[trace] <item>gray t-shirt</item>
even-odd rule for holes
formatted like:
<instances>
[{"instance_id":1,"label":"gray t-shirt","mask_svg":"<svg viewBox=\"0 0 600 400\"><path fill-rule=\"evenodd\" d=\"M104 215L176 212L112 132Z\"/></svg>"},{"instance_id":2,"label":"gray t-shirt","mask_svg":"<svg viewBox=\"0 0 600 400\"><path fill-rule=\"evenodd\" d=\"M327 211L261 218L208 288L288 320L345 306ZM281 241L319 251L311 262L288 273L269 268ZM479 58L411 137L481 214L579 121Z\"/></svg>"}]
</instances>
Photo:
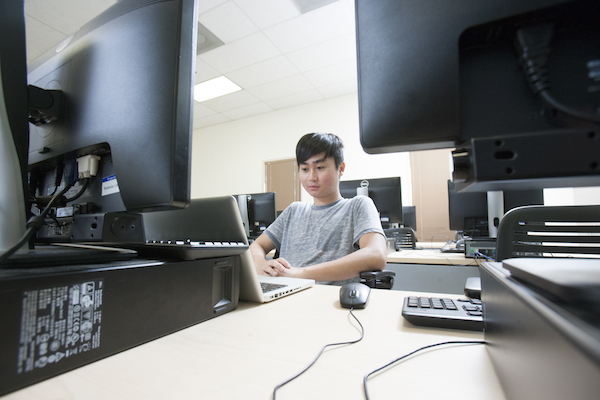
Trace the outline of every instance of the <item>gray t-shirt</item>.
<instances>
[{"instance_id":1,"label":"gray t-shirt","mask_svg":"<svg viewBox=\"0 0 600 400\"><path fill-rule=\"evenodd\" d=\"M351 199L343 198L333 203L323 206L316 206L312 204L301 202L295 202L288 206L278 218L269 226L265 232L279 251L281 257L285 259L294 267L304 267L328 261L336 260L353 252L359 248L359 239L365 234L371 232L378 232L383 234L378 212L372 200L366 196L356 196ZM357 277L347 281L320 282L339 285L352 281L359 281Z\"/></svg>"}]
</instances>

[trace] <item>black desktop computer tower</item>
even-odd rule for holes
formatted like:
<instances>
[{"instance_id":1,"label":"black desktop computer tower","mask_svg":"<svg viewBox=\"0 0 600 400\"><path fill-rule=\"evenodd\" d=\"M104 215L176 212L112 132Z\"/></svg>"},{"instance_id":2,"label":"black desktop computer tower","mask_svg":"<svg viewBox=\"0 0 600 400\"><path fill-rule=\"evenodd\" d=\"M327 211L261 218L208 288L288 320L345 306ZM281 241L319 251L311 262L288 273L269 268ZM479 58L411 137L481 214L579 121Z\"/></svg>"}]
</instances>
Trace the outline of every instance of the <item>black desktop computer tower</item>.
<instances>
[{"instance_id":1,"label":"black desktop computer tower","mask_svg":"<svg viewBox=\"0 0 600 400\"><path fill-rule=\"evenodd\" d=\"M480 267L486 348L507 399L516 400L547 399L597 399L600 395L600 315L598 303L592 302L584 305L565 302L531 284L515 278L501 263L482 263ZM551 260L565 265L567 274L577 275L579 271L569 272L569 266L576 267L581 260L571 259L555 259ZM595 290L590 281L590 288Z\"/></svg>"},{"instance_id":2,"label":"black desktop computer tower","mask_svg":"<svg viewBox=\"0 0 600 400\"><path fill-rule=\"evenodd\" d=\"M209 319L236 309L239 296L239 257L229 256L189 261L162 261L137 259L96 265L0 270L0 377L0 396Z\"/></svg>"}]
</instances>

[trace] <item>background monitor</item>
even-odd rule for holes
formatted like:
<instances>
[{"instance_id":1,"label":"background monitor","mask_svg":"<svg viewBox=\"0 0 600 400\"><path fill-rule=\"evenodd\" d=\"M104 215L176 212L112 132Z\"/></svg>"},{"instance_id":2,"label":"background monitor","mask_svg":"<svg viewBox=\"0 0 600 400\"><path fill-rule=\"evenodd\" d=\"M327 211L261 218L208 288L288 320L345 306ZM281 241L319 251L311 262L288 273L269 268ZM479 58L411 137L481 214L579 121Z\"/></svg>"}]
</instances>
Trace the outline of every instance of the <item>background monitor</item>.
<instances>
[{"instance_id":1,"label":"background monitor","mask_svg":"<svg viewBox=\"0 0 600 400\"><path fill-rule=\"evenodd\" d=\"M471 237L487 237L489 233L488 226L488 209L487 192L474 192L458 193L454 184L451 180L448 180L449 227L450 230L463 232L463 235Z\"/></svg>"},{"instance_id":2,"label":"background monitor","mask_svg":"<svg viewBox=\"0 0 600 400\"><path fill-rule=\"evenodd\" d=\"M403 225L404 227L408 227L413 229L413 231L417 231L417 227L416 208L415 206L404 206L402 207L403 213Z\"/></svg>"},{"instance_id":3,"label":"background monitor","mask_svg":"<svg viewBox=\"0 0 600 400\"><path fill-rule=\"evenodd\" d=\"M451 180L448 180L449 220L449 230L462 231L465 235L473 237L489 235L488 206L488 194L485 192L457 192L455 185ZM532 205L544 205L544 200L543 189L532 189L528 190L501 191L504 213L516 207Z\"/></svg>"},{"instance_id":4,"label":"background monitor","mask_svg":"<svg viewBox=\"0 0 600 400\"><path fill-rule=\"evenodd\" d=\"M597 64L600 39L600 3L596 0L502 0L496 1L462 0L441 2L433 0L359 0L356 5L360 133L361 144L368 153L377 153L445 148L454 148L454 180L459 190L485 191L574 186L597 186L600 181L600 113L600 95ZM526 73L521 65L536 65Z\"/></svg>"},{"instance_id":5,"label":"background monitor","mask_svg":"<svg viewBox=\"0 0 600 400\"><path fill-rule=\"evenodd\" d=\"M191 141L192 135L192 91L195 73L197 17L196 0L145 1L141 0L121 0L89 22L29 66L28 83L43 89L63 91L64 100L58 120L40 126L30 125L29 164L31 189L43 196L51 193L55 185L55 176L61 169L64 162L84 155L93 154L101 157L98 175L77 201L91 205L95 212L130 211L147 211L185 207L190 200Z\"/></svg>"},{"instance_id":6,"label":"background monitor","mask_svg":"<svg viewBox=\"0 0 600 400\"><path fill-rule=\"evenodd\" d=\"M247 234L249 238L254 239L258 237L270 224L274 222L277 217L276 202L276 192L268 192L266 193L258 193L233 196L238 200L238 204L242 217L243 222L245 225L247 216ZM247 215L243 215L246 211Z\"/></svg>"},{"instance_id":7,"label":"background monitor","mask_svg":"<svg viewBox=\"0 0 600 400\"><path fill-rule=\"evenodd\" d=\"M343 198L351 198L357 195L357 188L361 187L363 181L368 182L368 195L373 201L379 212L383 228L399 227L403 222L403 214L400 177L393 177L389 178L384 178L360 180L340 181L340 191Z\"/></svg>"}]
</instances>

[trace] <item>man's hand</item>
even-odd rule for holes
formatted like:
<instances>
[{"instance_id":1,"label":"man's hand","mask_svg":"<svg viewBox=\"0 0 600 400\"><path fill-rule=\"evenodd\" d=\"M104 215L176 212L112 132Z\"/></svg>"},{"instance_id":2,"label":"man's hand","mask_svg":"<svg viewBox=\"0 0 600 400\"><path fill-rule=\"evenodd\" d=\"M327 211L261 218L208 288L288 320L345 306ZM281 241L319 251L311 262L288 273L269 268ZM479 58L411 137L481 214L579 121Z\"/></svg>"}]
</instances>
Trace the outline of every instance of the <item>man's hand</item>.
<instances>
[{"instance_id":1,"label":"man's hand","mask_svg":"<svg viewBox=\"0 0 600 400\"><path fill-rule=\"evenodd\" d=\"M290 264L283 258L276 258L278 259L265 260L265 262L260 264L256 266L257 273L261 275L276 276L281 276L286 275L286 271L292 268Z\"/></svg>"}]
</instances>

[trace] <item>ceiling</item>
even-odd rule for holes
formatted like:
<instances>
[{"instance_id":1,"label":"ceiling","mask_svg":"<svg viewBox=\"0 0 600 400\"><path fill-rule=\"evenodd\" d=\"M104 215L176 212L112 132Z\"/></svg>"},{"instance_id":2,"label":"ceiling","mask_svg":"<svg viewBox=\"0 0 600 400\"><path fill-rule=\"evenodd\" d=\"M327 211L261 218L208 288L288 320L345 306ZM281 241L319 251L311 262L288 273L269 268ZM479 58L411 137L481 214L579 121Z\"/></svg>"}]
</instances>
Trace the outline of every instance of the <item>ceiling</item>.
<instances>
[{"instance_id":1,"label":"ceiling","mask_svg":"<svg viewBox=\"0 0 600 400\"><path fill-rule=\"evenodd\" d=\"M199 22L221 41L223 45L198 55L195 82L199 83L223 75L241 86L244 90L200 103L194 102L194 129L201 128L285 108L357 92L354 11L354 0L295 0L307 4L323 1L330 3L302 14L293 0L199 0ZM25 0L28 62L34 60L107 8L117 0Z\"/></svg>"}]
</instances>

